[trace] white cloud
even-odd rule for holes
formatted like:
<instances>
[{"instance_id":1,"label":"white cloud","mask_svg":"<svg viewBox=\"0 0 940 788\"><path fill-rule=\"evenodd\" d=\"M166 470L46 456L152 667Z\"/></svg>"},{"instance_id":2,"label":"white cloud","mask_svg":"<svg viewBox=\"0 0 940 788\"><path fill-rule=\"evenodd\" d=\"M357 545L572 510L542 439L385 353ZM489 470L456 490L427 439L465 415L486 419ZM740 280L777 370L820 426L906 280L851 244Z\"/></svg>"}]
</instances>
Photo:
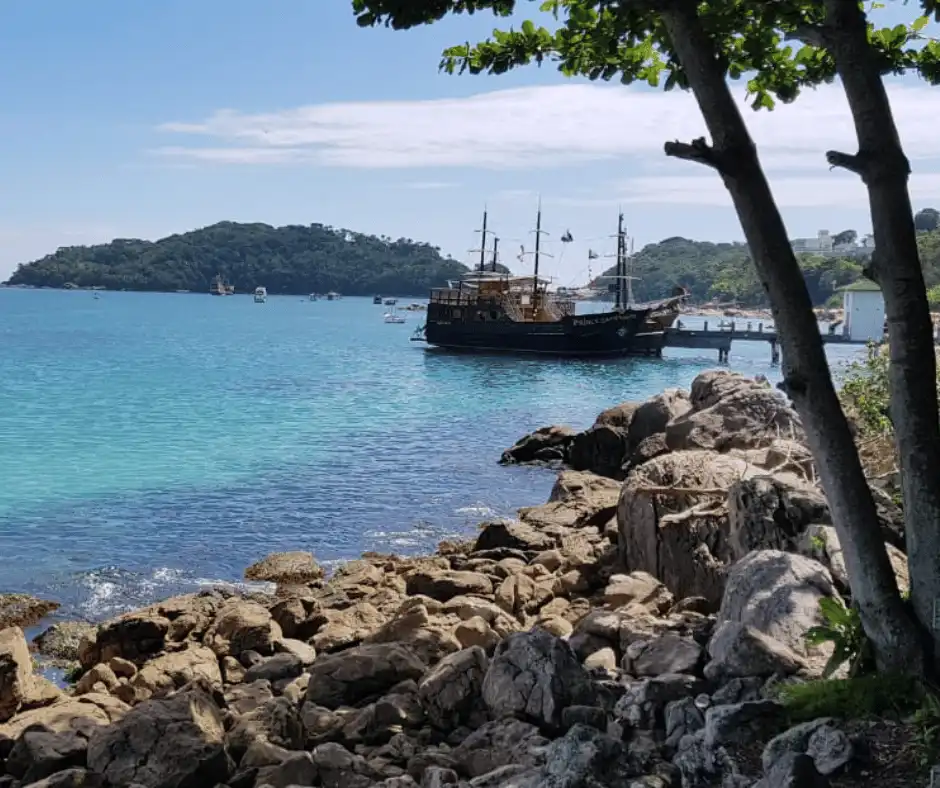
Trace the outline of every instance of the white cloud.
<instances>
[{"instance_id":1,"label":"white cloud","mask_svg":"<svg viewBox=\"0 0 940 788\"><path fill-rule=\"evenodd\" d=\"M302 160L327 165L370 168L524 166L655 153L661 155L664 140L701 136L704 126L690 94L588 84L569 84L496 91L464 98L411 101L358 102L323 104L264 114L247 114L222 109L200 123L167 123L159 128L164 132L212 139L210 147L162 147L161 154L222 162L271 163ZM828 147L851 149L854 135L843 92L837 84L806 92L794 105L780 106L771 113L750 111L738 89L746 117L764 156L789 164L820 157ZM936 119L940 114L940 91L921 84L891 87L892 102L908 152L914 158L936 155Z\"/></svg>"},{"instance_id":2,"label":"white cloud","mask_svg":"<svg viewBox=\"0 0 940 788\"><path fill-rule=\"evenodd\" d=\"M609 159L612 177L635 175L622 185L622 196L650 203L728 204L718 179L687 172L696 165L665 158L662 143L671 139L689 140L704 134L704 124L690 94L590 84L568 84L496 91L463 98L410 101L355 102L314 105L257 115L223 109L197 123L167 123L159 128L165 133L194 138L191 144L162 147L153 152L173 160L228 165L305 165L376 169L464 168L541 169ZM854 130L841 86L829 85L805 93L795 104L778 106L773 112L751 112L741 88L735 87L746 118L782 205L827 205L843 201L864 202L864 192L858 180L845 173L830 173L823 157L827 149L854 151ZM940 152L937 148L936 120L940 115L940 90L918 83L893 84L889 91L902 139L915 171L912 188L923 197L940 197ZM406 188L444 188L439 181L414 181Z\"/></svg>"}]
</instances>

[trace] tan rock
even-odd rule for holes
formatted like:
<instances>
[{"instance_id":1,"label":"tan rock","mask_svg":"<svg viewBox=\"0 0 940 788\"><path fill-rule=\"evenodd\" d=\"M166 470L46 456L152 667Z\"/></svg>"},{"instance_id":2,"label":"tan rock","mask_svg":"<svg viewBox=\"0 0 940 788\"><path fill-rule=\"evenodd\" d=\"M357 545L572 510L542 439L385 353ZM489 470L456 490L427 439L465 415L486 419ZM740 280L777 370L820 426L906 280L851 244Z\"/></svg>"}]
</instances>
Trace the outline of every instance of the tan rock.
<instances>
[{"instance_id":1,"label":"tan rock","mask_svg":"<svg viewBox=\"0 0 940 788\"><path fill-rule=\"evenodd\" d=\"M525 575L520 574L506 578L497 590L495 596L496 603L506 612L517 617L521 617L527 613L532 613L536 611L551 598L551 589L540 585Z\"/></svg>"},{"instance_id":2,"label":"tan rock","mask_svg":"<svg viewBox=\"0 0 940 788\"><path fill-rule=\"evenodd\" d=\"M75 689L75 695L82 695L93 691L93 688L100 683L103 687L105 693L109 692L115 688L118 684L118 677L109 665L101 664L94 666L81 677L77 683Z\"/></svg>"},{"instance_id":3,"label":"tan rock","mask_svg":"<svg viewBox=\"0 0 940 788\"><path fill-rule=\"evenodd\" d=\"M303 584L318 580L323 577L324 573L311 552L294 551L271 554L247 568L244 575L247 580L272 582L287 584Z\"/></svg>"},{"instance_id":4,"label":"tan rock","mask_svg":"<svg viewBox=\"0 0 940 788\"><path fill-rule=\"evenodd\" d=\"M475 616L461 622L455 627L454 634L463 649L477 646L482 648L490 654L500 641L500 637L490 626L485 619L479 616Z\"/></svg>"},{"instance_id":5,"label":"tan rock","mask_svg":"<svg viewBox=\"0 0 940 788\"><path fill-rule=\"evenodd\" d=\"M6 722L15 714L30 692L33 679L32 664L27 644L22 630L18 627L10 627L0 631L0 722Z\"/></svg>"},{"instance_id":6,"label":"tan rock","mask_svg":"<svg viewBox=\"0 0 940 788\"><path fill-rule=\"evenodd\" d=\"M607 608L615 609L632 604L638 604L655 613L664 613L674 604L674 598L665 585L647 572L636 571L628 575L613 575L610 579L609 583L604 592L604 601Z\"/></svg>"},{"instance_id":7,"label":"tan rock","mask_svg":"<svg viewBox=\"0 0 940 788\"><path fill-rule=\"evenodd\" d=\"M589 669L598 669L612 671L617 668L617 655L613 648L607 647L598 650L586 657L583 662L584 666Z\"/></svg>"},{"instance_id":8,"label":"tan rock","mask_svg":"<svg viewBox=\"0 0 940 788\"><path fill-rule=\"evenodd\" d=\"M204 642L218 656L238 656L245 651L252 650L265 655L273 654L274 642L282 637L280 627L273 620L269 611L257 603L239 599L233 599L222 607L214 621L206 633Z\"/></svg>"},{"instance_id":9,"label":"tan rock","mask_svg":"<svg viewBox=\"0 0 940 788\"><path fill-rule=\"evenodd\" d=\"M209 648L196 645L192 645L182 651L165 654L145 664L129 682L130 686L135 690L136 701L162 697L196 679L200 679L212 686L222 687L222 678L216 654Z\"/></svg>"},{"instance_id":10,"label":"tan rock","mask_svg":"<svg viewBox=\"0 0 940 788\"><path fill-rule=\"evenodd\" d=\"M573 627L571 623L565 619L559 616L548 616L538 620L536 626L560 638L565 638L571 635L573 631Z\"/></svg>"},{"instance_id":11,"label":"tan rock","mask_svg":"<svg viewBox=\"0 0 940 788\"><path fill-rule=\"evenodd\" d=\"M128 706L110 695L87 694L78 698L66 697L48 706L19 713L11 720L0 726L0 739L15 740L28 728L39 728L52 732L77 732L87 736L96 726L107 726L119 719L128 711Z\"/></svg>"},{"instance_id":12,"label":"tan rock","mask_svg":"<svg viewBox=\"0 0 940 788\"><path fill-rule=\"evenodd\" d=\"M385 623L387 618L368 602L360 602L344 610L327 610L323 613L326 623L320 628L312 639L312 643L318 653L334 652L358 643Z\"/></svg>"}]
</instances>

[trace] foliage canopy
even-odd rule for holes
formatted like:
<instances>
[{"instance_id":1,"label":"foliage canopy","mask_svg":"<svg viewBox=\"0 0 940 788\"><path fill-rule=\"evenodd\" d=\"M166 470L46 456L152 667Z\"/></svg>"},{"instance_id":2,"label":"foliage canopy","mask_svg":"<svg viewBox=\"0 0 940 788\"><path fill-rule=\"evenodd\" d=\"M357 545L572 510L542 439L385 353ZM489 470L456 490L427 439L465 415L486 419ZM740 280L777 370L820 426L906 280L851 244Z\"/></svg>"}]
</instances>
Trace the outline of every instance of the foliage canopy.
<instances>
[{"instance_id":1,"label":"foliage canopy","mask_svg":"<svg viewBox=\"0 0 940 788\"><path fill-rule=\"evenodd\" d=\"M43 258L20 266L11 277L8 284L59 287L71 283L80 287L102 286L111 289L155 291L191 290L205 293L213 276L220 273L242 293L263 285L272 293L302 294L334 290L349 295L423 295L431 286L440 286L468 271L465 265L442 256L438 248L408 239L381 238L320 225L272 227L268 225L225 222L153 242L134 239L117 239L104 245L65 247Z\"/></svg>"}]
</instances>

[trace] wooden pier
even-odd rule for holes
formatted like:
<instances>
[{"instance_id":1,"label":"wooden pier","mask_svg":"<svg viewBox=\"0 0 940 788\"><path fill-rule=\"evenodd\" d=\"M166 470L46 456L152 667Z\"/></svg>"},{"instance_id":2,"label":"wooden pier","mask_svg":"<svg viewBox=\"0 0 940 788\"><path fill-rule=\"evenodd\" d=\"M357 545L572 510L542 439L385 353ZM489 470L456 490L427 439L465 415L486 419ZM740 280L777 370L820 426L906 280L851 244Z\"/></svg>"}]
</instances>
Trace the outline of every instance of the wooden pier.
<instances>
[{"instance_id":1,"label":"wooden pier","mask_svg":"<svg viewBox=\"0 0 940 788\"><path fill-rule=\"evenodd\" d=\"M771 364L777 364L780 360L780 347L775 329L765 327L763 322L753 321L730 321L730 325L723 328L710 329L707 319L702 329L694 329L682 327L681 320L675 326L666 330L665 346L669 347L718 350L719 362L727 362L733 341L755 341L768 343L771 351ZM866 345L868 340L854 340L843 333L821 333L821 338L826 344Z\"/></svg>"}]
</instances>

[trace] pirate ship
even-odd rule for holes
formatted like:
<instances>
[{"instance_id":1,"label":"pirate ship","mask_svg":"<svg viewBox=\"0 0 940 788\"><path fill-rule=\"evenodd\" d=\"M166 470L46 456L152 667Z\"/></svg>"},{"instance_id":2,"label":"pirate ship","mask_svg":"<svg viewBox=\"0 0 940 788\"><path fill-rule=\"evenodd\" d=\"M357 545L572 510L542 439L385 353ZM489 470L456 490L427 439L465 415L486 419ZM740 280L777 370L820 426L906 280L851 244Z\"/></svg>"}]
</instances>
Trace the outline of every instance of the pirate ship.
<instances>
[{"instance_id":1,"label":"pirate ship","mask_svg":"<svg viewBox=\"0 0 940 788\"><path fill-rule=\"evenodd\" d=\"M531 275L512 275L498 264L498 237L494 240L492 264L487 266L487 215L484 211L479 266L458 281L431 290L426 322L411 339L436 347L457 351L527 353L573 357L603 357L631 355L659 355L665 343L665 330L678 313L681 296L659 302L632 306L624 288L628 285L624 236L621 225L618 235L618 257L616 281L616 302L612 310L580 315L576 313L576 301L568 295L549 289L550 280L540 276L542 225L542 213L539 205L536 223L533 271Z\"/></svg>"}]
</instances>

